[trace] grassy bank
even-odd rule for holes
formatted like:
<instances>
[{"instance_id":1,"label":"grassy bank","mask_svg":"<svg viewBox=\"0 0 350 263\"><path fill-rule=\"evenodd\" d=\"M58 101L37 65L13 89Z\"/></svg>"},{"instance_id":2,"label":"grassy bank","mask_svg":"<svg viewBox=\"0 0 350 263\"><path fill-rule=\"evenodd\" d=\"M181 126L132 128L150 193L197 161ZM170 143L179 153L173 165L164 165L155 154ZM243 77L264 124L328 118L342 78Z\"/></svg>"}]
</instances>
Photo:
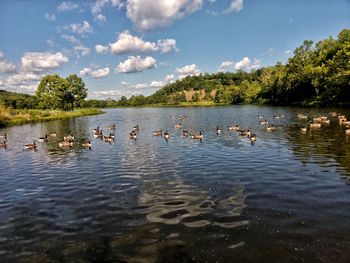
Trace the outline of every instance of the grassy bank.
<instances>
[{"instance_id":1,"label":"grassy bank","mask_svg":"<svg viewBox=\"0 0 350 263\"><path fill-rule=\"evenodd\" d=\"M99 109L93 108L87 108L77 109L73 111L48 110L40 110L36 109L26 110L11 109L2 107L0 107L0 127L4 127L29 123L36 122L41 122L54 120L67 119L84 116L101 114L105 113Z\"/></svg>"}]
</instances>

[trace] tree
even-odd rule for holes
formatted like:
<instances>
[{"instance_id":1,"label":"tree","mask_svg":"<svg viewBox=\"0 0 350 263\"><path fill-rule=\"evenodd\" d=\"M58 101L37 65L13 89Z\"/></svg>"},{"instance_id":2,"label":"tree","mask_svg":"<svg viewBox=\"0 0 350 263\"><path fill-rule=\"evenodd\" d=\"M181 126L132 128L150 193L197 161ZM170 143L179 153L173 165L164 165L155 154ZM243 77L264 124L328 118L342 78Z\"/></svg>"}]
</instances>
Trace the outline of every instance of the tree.
<instances>
[{"instance_id":1,"label":"tree","mask_svg":"<svg viewBox=\"0 0 350 263\"><path fill-rule=\"evenodd\" d=\"M74 75L70 75L65 79L69 82L70 86L69 87L70 91L74 97L74 106L77 107L81 107L81 104L83 100L87 97L87 89L85 88L85 84L82 79L82 78L77 77L77 75L73 74Z\"/></svg>"},{"instance_id":2,"label":"tree","mask_svg":"<svg viewBox=\"0 0 350 263\"><path fill-rule=\"evenodd\" d=\"M87 91L84 87L85 85L81 78L79 78L75 75L70 75L67 79L61 78L59 75L56 74L44 76L40 83L36 92L36 96L38 97L39 101L39 107L42 108L56 109L69 110L73 110L74 106L81 105L82 101L87 95Z\"/></svg>"}]
</instances>

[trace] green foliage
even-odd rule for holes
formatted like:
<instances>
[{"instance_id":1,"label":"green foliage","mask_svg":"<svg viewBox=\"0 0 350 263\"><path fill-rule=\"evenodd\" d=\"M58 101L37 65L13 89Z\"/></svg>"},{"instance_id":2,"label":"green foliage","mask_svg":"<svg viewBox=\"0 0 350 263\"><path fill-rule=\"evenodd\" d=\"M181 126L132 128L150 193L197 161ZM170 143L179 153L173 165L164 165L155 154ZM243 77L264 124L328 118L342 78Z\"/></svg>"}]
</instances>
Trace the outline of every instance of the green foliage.
<instances>
[{"instance_id":1,"label":"green foliage","mask_svg":"<svg viewBox=\"0 0 350 263\"><path fill-rule=\"evenodd\" d=\"M70 75L65 79L56 74L44 76L41 81L36 92L36 95L39 100L39 107L43 109L61 109L67 111L71 110L75 107L84 105L83 100L87 95L87 89L85 89L85 85L81 78L80 78L75 75Z\"/></svg>"}]
</instances>

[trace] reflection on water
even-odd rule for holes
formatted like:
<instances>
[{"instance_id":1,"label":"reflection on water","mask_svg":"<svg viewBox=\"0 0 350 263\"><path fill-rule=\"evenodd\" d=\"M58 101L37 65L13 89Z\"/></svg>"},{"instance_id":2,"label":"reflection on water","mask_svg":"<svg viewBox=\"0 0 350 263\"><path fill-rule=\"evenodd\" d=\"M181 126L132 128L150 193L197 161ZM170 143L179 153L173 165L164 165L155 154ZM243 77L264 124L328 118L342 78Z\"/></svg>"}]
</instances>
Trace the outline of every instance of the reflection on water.
<instances>
[{"instance_id":1,"label":"reflection on water","mask_svg":"<svg viewBox=\"0 0 350 263\"><path fill-rule=\"evenodd\" d=\"M245 106L192 108L110 109L107 114L60 121L25 125L0 131L9 135L7 148L0 148L0 254L5 262L302 262L345 262L349 256L350 238L349 209L350 191L348 183L350 176L350 141L334 116L329 125L302 133L299 127L308 122L297 118L298 113L316 116L333 110ZM99 126L108 133L108 125L116 123L115 140L109 143L92 137L92 130ZM247 138L227 129L227 125L235 123L242 129L251 128L259 137L253 146ZM183 137L182 130L173 128L180 121L175 117L185 115L189 118L181 120L183 128L192 133L204 132L203 142ZM37 151L25 151L22 146L51 132L56 131L58 137L49 137L48 143L38 143ZM61 148L57 145L71 131L75 137L74 147ZM259 124L258 114L276 125L276 130L268 132L266 126ZM152 136L152 132L161 129L169 131L170 138L167 143L162 137ZM129 140L129 132L136 124L140 127L137 140ZM91 150L83 147L82 143L89 138L93 141ZM217 125L223 130L219 137L216 132ZM338 110L348 116L350 112ZM285 115L278 119L272 115Z\"/></svg>"}]
</instances>

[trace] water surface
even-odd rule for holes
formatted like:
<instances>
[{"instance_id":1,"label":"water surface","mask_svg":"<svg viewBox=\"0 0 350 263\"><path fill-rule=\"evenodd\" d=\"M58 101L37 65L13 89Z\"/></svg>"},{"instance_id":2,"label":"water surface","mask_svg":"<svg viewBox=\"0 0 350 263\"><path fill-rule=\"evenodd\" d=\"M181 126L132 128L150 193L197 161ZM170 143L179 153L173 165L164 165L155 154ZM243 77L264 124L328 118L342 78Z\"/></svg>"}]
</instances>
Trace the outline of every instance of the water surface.
<instances>
[{"instance_id":1,"label":"water surface","mask_svg":"<svg viewBox=\"0 0 350 263\"><path fill-rule=\"evenodd\" d=\"M332 109L307 109L251 106L224 107L110 109L103 115L19 126L1 130L8 134L8 147L0 150L0 254L3 262L346 262L350 256L350 143L343 127L339 126L337 118L331 117L331 125L304 133L300 132L300 126L305 122L298 119L296 114L301 113L311 116L329 113ZM92 130L98 125L108 133L107 125L117 124L115 142L109 143L94 138L91 150L81 147L81 142L92 137ZM182 131L172 127L180 122L175 116L189 115L181 124L191 132L204 131L203 142L182 137ZM253 146L247 138L227 130L227 125L237 123L243 128L251 128L259 137ZM24 151L23 146L53 130L57 132L57 138L49 138L48 143L38 143L37 151ZM70 132L75 135L75 144L72 148L60 149L57 143ZM260 114L278 127L274 132L267 132L255 116ZM152 136L152 131L160 129L169 130L171 137L167 143L163 138ZM138 124L140 128L137 141L129 139L130 129ZM350 112L343 109L334 110L350 117ZM222 135L216 136L216 126L223 128ZM272 115L285 115L279 119L273 119Z\"/></svg>"}]
</instances>

